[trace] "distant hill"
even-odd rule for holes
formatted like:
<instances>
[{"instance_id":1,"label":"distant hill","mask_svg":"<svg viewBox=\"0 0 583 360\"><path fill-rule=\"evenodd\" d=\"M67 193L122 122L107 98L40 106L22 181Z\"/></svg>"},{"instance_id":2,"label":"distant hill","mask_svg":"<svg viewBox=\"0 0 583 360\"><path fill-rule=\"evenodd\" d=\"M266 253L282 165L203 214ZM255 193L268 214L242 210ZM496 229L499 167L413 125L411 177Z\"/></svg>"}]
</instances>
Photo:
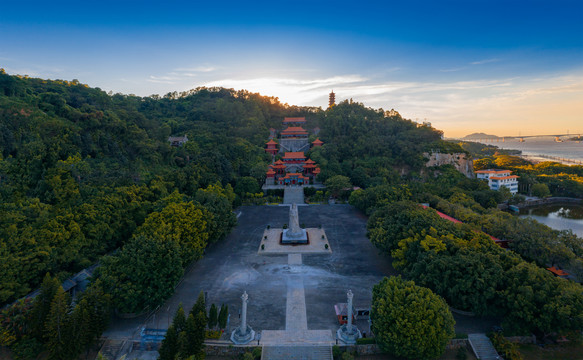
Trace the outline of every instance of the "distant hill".
<instances>
[{"instance_id":1,"label":"distant hill","mask_svg":"<svg viewBox=\"0 0 583 360\"><path fill-rule=\"evenodd\" d=\"M461 139L467 140L471 140L490 139L497 139L501 138L495 135L491 135L483 133L473 133L468 135L467 135Z\"/></svg>"}]
</instances>

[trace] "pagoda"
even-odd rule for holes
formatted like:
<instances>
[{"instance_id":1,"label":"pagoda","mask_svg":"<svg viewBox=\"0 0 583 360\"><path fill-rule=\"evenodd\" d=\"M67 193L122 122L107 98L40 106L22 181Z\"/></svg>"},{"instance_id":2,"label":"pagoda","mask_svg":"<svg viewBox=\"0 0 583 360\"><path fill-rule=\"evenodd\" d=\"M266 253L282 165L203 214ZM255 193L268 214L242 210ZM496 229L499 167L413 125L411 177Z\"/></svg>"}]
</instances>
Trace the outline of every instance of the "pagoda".
<instances>
[{"instance_id":1,"label":"pagoda","mask_svg":"<svg viewBox=\"0 0 583 360\"><path fill-rule=\"evenodd\" d=\"M312 142L312 147L321 147L323 144L323 142L318 138Z\"/></svg>"},{"instance_id":2,"label":"pagoda","mask_svg":"<svg viewBox=\"0 0 583 360\"><path fill-rule=\"evenodd\" d=\"M265 150L265 151L269 153L273 156L275 156L279 150L277 148L277 142L276 142L272 139L270 139L270 141L266 143L267 147Z\"/></svg>"},{"instance_id":3,"label":"pagoda","mask_svg":"<svg viewBox=\"0 0 583 360\"><path fill-rule=\"evenodd\" d=\"M331 107L335 106L335 94L332 89L332 91L329 95L329 108L333 108Z\"/></svg>"}]
</instances>

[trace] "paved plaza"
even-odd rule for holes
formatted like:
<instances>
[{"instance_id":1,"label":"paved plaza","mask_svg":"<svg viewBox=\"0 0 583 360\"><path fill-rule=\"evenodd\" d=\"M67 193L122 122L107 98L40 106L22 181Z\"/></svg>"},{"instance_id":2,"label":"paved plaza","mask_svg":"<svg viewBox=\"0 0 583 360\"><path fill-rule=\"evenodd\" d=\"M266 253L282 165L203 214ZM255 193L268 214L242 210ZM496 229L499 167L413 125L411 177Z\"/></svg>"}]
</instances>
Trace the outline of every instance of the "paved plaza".
<instances>
[{"instance_id":1,"label":"paved plaza","mask_svg":"<svg viewBox=\"0 0 583 360\"><path fill-rule=\"evenodd\" d=\"M264 332L260 342L267 344L283 338L285 332L290 342L312 341L316 343L333 341L333 335L339 327L333 304L346 302L346 293L349 288L354 294L354 304L356 308L370 306L373 286L385 276L396 275L387 257L381 255L366 237L366 217L350 205L314 205L298 207L299 221L308 228L323 229L331 250L323 253L263 254L259 250L267 227L280 228L289 221L289 206L244 206L237 209L238 225L225 240L208 248L205 257L186 270L184 278L177 287L174 295L154 314L133 319L115 319L104 335L110 338L130 338L139 339L139 329L143 326L151 328L168 328L180 302L188 312L202 290L207 296L207 305L226 303L230 309L229 333L240 323L241 295L245 290L249 295L247 323L258 333ZM490 322L454 315L461 328L455 327L458 332L481 332L481 328L490 326ZM355 322L361 331L368 334L368 322L364 320Z\"/></svg>"}]
</instances>

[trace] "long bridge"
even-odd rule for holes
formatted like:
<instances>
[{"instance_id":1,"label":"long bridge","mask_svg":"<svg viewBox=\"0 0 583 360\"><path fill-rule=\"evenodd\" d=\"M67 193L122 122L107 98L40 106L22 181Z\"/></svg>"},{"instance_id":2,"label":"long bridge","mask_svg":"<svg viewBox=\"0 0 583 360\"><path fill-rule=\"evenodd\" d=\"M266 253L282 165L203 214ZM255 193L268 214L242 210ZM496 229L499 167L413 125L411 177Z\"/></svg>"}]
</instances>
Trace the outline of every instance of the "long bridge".
<instances>
[{"instance_id":1,"label":"long bridge","mask_svg":"<svg viewBox=\"0 0 583 360\"><path fill-rule=\"evenodd\" d=\"M583 140L580 133L576 134L570 133L564 134L556 134L534 135L524 135L498 136L494 136L470 138L453 138L456 140L470 141L481 142L506 142L507 140L511 140L518 139L519 142L525 142L527 138L535 138L550 137L554 137L556 142L562 142L562 137L577 137L577 140Z\"/></svg>"}]
</instances>

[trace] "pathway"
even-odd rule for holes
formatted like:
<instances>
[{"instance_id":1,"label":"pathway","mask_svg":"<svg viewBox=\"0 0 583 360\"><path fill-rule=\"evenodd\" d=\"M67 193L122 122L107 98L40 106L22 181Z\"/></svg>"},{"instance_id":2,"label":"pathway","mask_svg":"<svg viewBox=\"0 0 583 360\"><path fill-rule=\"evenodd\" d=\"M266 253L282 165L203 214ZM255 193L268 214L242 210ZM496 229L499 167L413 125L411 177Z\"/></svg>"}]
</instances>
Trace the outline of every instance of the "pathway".
<instances>
[{"instance_id":1,"label":"pathway","mask_svg":"<svg viewBox=\"0 0 583 360\"><path fill-rule=\"evenodd\" d=\"M302 186L287 186L284 190L284 196L283 203L286 204L294 204L292 203L300 204L304 204L304 191Z\"/></svg>"},{"instance_id":2,"label":"pathway","mask_svg":"<svg viewBox=\"0 0 583 360\"><path fill-rule=\"evenodd\" d=\"M332 354L331 347L334 341L331 330L308 330L307 321L305 295L303 276L300 271L294 271L294 269L301 269L302 263L302 254L293 253L288 255L288 261L292 274L288 276L287 283L286 316L286 325L285 330L262 330L260 343L263 347L262 356L263 360L293 359L318 360L332 360Z\"/></svg>"}]
</instances>

